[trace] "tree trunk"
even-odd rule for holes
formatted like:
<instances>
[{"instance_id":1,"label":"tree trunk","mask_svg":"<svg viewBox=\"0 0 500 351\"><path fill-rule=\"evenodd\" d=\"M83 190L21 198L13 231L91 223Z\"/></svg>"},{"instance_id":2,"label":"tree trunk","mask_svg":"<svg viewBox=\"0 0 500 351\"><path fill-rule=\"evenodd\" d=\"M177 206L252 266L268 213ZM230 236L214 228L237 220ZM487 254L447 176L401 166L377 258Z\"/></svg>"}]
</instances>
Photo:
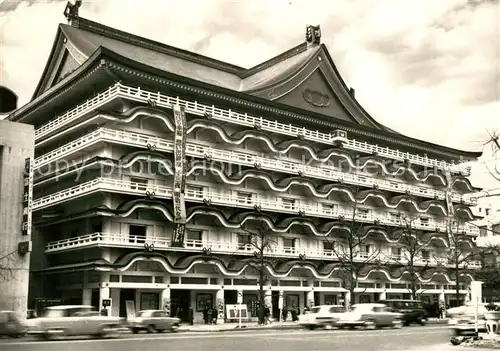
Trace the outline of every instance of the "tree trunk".
<instances>
[{"instance_id":1,"label":"tree trunk","mask_svg":"<svg viewBox=\"0 0 500 351\"><path fill-rule=\"evenodd\" d=\"M455 295L457 306L460 306L460 282L459 284L460 276L460 271L459 266L460 265L456 264L455 269Z\"/></svg>"},{"instance_id":2,"label":"tree trunk","mask_svg":"<svg viewBox=\"0 0 500 351\"><path fill-rule=\"evenodd\" d=\"M259 324L264 324L265 320L265 315L264 317L265 309L265 296L264 287L265 283L264 274L264 267L262 267L259 273L259 305L258 312Z\"/></svg>"}]
</instances>

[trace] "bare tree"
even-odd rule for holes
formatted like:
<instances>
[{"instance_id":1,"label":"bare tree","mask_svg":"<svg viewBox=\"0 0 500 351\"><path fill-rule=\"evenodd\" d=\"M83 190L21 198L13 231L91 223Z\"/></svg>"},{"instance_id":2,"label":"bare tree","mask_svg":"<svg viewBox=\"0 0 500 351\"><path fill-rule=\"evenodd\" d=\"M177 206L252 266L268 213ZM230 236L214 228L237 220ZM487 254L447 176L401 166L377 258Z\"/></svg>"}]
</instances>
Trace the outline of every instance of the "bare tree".
<instances>
[{"instance_id":1,"label":"bare tree","mask_svg":"<svg viewBox=\"0 0 500 351\"><path fill-rule=\"evenodd\" d=\"M258 294L259 299L258 308L259 325L265 323L265 286L268 281L267 269L274 266L278 260L268 255L272 251L277 243L276 238L276 234L271 231L262 221L255 229L246 229L242 228L244 234L248 235L248 240L243 246L250 247L253 252L253 256L242 260L257 272L259 289Z\"/></svg>"},{"instance_id":2,"label":"bare tree","mask_svg":"<svg viewBox=\"0 0 500 351\"><path fill-rule=\"evenodd\" d=\"M408 275L409 284L408 289L414 301L417 297L417 292L420 287L420 278L429 268L429 257L424 257L424 253L432 240L432 236L425 238L422 231L415 228L415 222L418 218L411 213L398 213L399 227L394 231L396 235L395 239L398 243L396 255L391 254L390 258L392 262L395 262L395 266L400 268L400 270Z\"/></svg>"},{"instance_id":3,"label":"bare tree","mask_svg":"<svg viewBox=\"0 0 500 351\"><path fill-rule=\"evenodd\" d=\"M491 145L492 149L492 153L493 161L498 161L496 162L495 162L494 166L491 167L487 164L490 162L485 162L485 165L489 173L498 181L500 181L500 135L496 132L492 132L494 133L490 133L490 137L486 143L485 142L484 146Z\"/></svg>"},{"instance_id":4,"label":"bare tree","mask_svg":"<svg viewBox=\"0 0 500 351\"><path fill-rule=\"evenodd\" d=\"M359 206L359 198L360 192L356 189L352 206L352 211L347 218L343 217L339 218L340 226L332 232L332 238L325 238L331 243L331 249L335 255L341 267L340 277L342 280L342 287L349 291L350 298L350 302L355 301L356 295L356 290L361 273L368 267L373 266L380 266L380 245L376 245L371 242L366 230L367 224L359 221L364 214L363 211Z\"/></svg>"},{"instance_id":5,"label":"bare tree","mask_svg":"<svg viewBox=\"0 0 500 351\"><path fill-rule=\"evenodd\" d=\"M460 282L463 281L463 275L471 271L470 267L472 263L478 262L480 255L478 249L464 230L464 223L456 217L448 223L448 241L449 247L444 256L440 256L436 257L440 265L445 271L449 272L455 282L455 298L458 303L460 300Z\"/></svg>"}]
</instances>

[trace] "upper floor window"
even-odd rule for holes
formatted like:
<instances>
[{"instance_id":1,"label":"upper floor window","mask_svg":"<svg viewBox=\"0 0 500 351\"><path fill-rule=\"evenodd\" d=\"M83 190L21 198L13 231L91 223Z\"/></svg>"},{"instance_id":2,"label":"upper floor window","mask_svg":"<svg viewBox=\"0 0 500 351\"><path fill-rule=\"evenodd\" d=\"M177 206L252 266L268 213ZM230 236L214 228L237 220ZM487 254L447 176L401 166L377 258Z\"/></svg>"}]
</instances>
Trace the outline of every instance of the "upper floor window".
<instances>
[{"instance_id":1,"label":"upper floor window","mask_svg":"<svg viewBox=\"0 0 500 351\"><path fill-rule=\"evenodd\" d=\"M130 179L130 187L135 190L146 191L146 190L148 183L148 179L132 177Z\"/></svg>"},{"instance_id":2,"label":"upper floor window","mask_svg":"<svg viewBox=\"0 0 500 351\"><path fill-rule=\"evenodd\" d=\"M237 199L238 203L247 204L247 205L252 204L252 194L248 192L244 192L238 191L237 194Z\"/></svg>"},{"instance_id":3,"label":"upper floor window","mask_svg":"<svg viewBox=\"0 0 500 351\"><path fill-rule=\"evenodd\" d=\"M238 234L238 248L239 250L250 249L251 247L252 239L251 235L247 234Z\"/></svg>"},{"instance_id":4,"label":"upper floor window","mask_svg":"<svg viewBox=\"0 0 500 351\"><path fill-rule=\"evenodd\" d=\"M282 198L282 203L285 209L292 210L294 210L296 206L296 200L292 198Z\"/></svg>"},{"instance_id":5,"label":"upper floor window","mask_svg":"<svg viewBox=\"0 0 500 351\"><path fill-rule=\"evenodd\" d=\"M490 213L490 208L486 208L485 210L485 214L487 217Z\"/></svg>"},{"instance_id":6,"label":"upper floor window","mask_svg":"<svg viewBox=\"0 0 500 351\"><path fill-rule=\"evenodd\" d=\"M202 241L203 239L203 231L201 230L187 230L186 237L188 241L188 244L193 247L202 247L203 245Z\"/></svg>"},{"instance_id":7,"label":"upper floor window","mask_svg":"<svg viewBox=\"0 0 500 351\"><path fill-rule=\"evenodd\" d=\"M145 243L147 231L147 226L143 225L129 225L129 242L144 243Z\"/></svg>"},{"instance_id":8,"label":"upper floor window","mask_svg":"<svg viewBox=\"0 0 500 351\"><path fill-rule=\"evenodd\" d=\"M324 241L323 244L323 250L328 251L334 250L335 247L334 242L330 242Z\"/></svg>"},{"instance_id":9,"label":"upper floor window","mask_svg":"<svg viewBox=\"0 0 500 351\"><path fill-rule=\"evenodd\" d=\"M487 235L487 227L485 226L481 226L480 229L480 237L486 237Z\"/></svg>"}]
</instances>

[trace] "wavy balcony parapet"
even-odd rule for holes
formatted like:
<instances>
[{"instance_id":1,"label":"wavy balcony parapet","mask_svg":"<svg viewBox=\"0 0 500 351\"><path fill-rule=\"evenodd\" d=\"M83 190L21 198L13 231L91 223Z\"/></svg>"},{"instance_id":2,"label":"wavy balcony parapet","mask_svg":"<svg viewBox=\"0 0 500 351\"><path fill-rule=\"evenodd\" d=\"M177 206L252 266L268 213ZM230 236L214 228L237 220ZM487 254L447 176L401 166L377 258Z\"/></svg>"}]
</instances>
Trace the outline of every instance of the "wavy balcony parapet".
<instances>
[{"instance_id":1,"label":"wavy balcony parapet","mask_svg":"<svg viewBox=\"0 0 500 351\"><path fill-rule=\"evenodd\" d=\"M212 253L244 255L254 255L255 249L254 245L220 241L216 241L196 240L186 239L183 248L175 247L171 245L171 239L166 237L136 236L114 233L103 233L98 232L76 237L49 242L45 248L45 253L55 253L95 246L106 246L120 248L136 248L141 249L145 247L152 247L156 250L191 251L203 251L203 249L210 249ZM276 245L266 250L266 255L273 257L305 257L315 259L338 260L337 254L333 250L323 249L312 249L308 247L293 247ZM419 258L414 261L415 266L419 267L424 266L437 266L441 264L436 259L421 259ZM385 264L390 265L405 264L401 257L390 257ZM368 259L369 253L360 252L354 257L360 261ZM468 262L468 267L473 268L480 268L480 262Z\"/></svg>"},{"instance_id":2,"label":"wavy balcony parapet","mask_svg":"<svg viewBox=\"0 0 500 351\"><path fill-rule=\"evenodd\" d=\"M35 131L35 137L36 141L64 126L81 118L86 114L96 109L115 98L121 97L144 103L153 102L160 107L171 108L175 105L183 106L188 113L202 116L209 114L213 119L249 127L258 125L260 129L276 133L295 137L301 136L306 140L331 145L336 136L332 133L325 133L266 119L215 107L214 105L207 105L170 96L157 92L153 92L139 88L126 86L120 83L116 83L104 92L100 93L93 98L42 126ZM417 164L427 167L436 167L443 170L448 170L468 176L470 175L470 166L459 165L389 148L371 144L353 139L347 139L344 145L345 148L369 154L377 153L381 157L403 161L407 160L411 163Z\"/></svg>"},{"instance_id":3,"label":"wavy balcony parapet","mask_svg":"<svg viewBox=\"0 0 500 351\"><path fill-rule=\"evenodd\" d=\"M295 214L301 216L306 215L316 217L337 219L342 218L348 220L352 218L353 208L337 208L323 207L319 202L315 205L284 202L282 198L272 200L261 198L258 194L254 194L250 197L230 194L223 192L215 192L201 191L187 188L184 198L193 202L251 209L257 208L273 212ZM107 178L97 178L97 179L33 200L33 210L35 211L99 191L103 191L126 194L140 195L149 197L172 198L172 187L146 184ZM366 223L375 222L391 226L400 226L399 219L391 217L385 210L372 210L367 213L357 210L355 220ZM430 219L424 222L419 219L414 222L415 229L447 231L446 221L438 221ZM479 228L466 223L462 230L472 234L479 234Z\"/></svg>"},{"instance_id":4,"label":"wavy balcony parapet","mask_svg":"<svg viewBox=\"0 0 500 351\"><path fill-rule=\"evenodd\" d=\"M52 194L35 199L32 206L34 212L35 211L40 210L46 207L55 205L67 201L71 200L100 191L137 195L150 196L162 198L172 198L172 190L170 187L118 180L107 178L97 178L95 179L61 191L56 192Z\"/></svg>"},{"instance_id":5,"label":"wavy balcony parapet","mask_svg":"<svg viewBox=\"0 0 500 351\"><path fill-rule=\"evenodd\" d=\"M376 179L369 175L349 173L335 170L333 166L326 164L320 167L305 165L282 159L266 158L247 154L240 152L223 150L196 144L187 143L185 152L190 156L202 158L210 158L217 161L249 166L259 165L263 169L274 171L279 170L286 173L305 176L373 188L401 193L408 193L412 195L433 198L437 200L445 200L445 192L422 186L417 186L394 180ZM60 160L99 142L110 142L143 148L154 147L157 151L169 152L173 151L173 142L166 139L150 136L146 134L103 128L101 128L36 158L34 163L36 170L58 160ZM454 193L452 197L452 201L471 205L476 203L475 198L467 197ZM203 167L216 173L220 170L211 165L205 166L203 162L194 166L198 168Z\"/></svg>"}]
</instances>

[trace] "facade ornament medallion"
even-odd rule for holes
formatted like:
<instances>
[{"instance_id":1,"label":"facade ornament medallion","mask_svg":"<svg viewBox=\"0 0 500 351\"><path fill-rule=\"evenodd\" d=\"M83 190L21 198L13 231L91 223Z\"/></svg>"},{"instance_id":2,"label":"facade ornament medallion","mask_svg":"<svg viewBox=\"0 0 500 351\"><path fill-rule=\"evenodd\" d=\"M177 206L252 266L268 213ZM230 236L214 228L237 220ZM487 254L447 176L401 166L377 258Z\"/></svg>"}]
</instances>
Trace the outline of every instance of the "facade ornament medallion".
<instances>
[{"instance_id":1,"label":"facade ornament medallion","mask_svg":"<svg viewBox=\"0 0 500 351\"><path fill-rule=\"evenodd\" d=\"M309 89L305 89L302 94L305 101L311 105L318 107L326 107L330 106L331 102L331 98L326 94L316 91Z\"/></svg>"}]
</instances>

